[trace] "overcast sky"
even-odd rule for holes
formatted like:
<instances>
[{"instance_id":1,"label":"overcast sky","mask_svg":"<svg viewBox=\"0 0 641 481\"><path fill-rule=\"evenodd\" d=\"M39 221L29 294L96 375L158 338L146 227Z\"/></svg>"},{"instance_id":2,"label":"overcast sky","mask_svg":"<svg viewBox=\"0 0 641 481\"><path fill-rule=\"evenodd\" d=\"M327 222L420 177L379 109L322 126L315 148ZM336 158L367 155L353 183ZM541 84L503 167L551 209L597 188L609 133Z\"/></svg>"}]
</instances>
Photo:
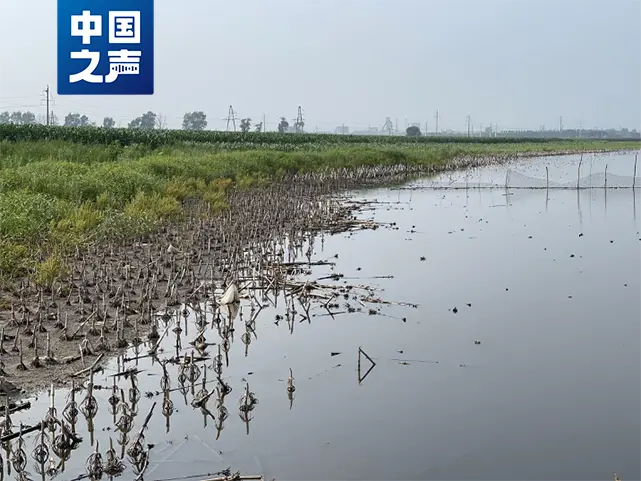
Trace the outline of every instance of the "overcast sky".
<instances>
[{"instance_id":1,"label":"overcast sky","mask_svg":"<svg viewBox=\"0 0 641 481\"><path fill-rule=\"evenodd\" d=\"M42 92L48 83L54 95L53 109L59 118L71 111L86 114L99 124L107 114L125 126L129 120L150 109L166 116L170 127L179 127L185 111L202 110L207 114L210 128L223 128L230 103L239 116L259 121L265 113L268 129L275 129L279 117L295 118L298 106L302 105L308 130L331 130L343 123L353 128L381 127L388 116L404 130L405 122L419 122L434 131L434 112L439 109L442 129L464 130L468 113L475 128L497 123L500 129L558 127L560 115L566 128L613 127L641 128L641 0L505 0L501 1L363 0L155 0L155 93L152 97L62 96L56 95L56 0L0 0L0 110L30 110L39 115L45 114Z\"/></svg>"}]
</instances>

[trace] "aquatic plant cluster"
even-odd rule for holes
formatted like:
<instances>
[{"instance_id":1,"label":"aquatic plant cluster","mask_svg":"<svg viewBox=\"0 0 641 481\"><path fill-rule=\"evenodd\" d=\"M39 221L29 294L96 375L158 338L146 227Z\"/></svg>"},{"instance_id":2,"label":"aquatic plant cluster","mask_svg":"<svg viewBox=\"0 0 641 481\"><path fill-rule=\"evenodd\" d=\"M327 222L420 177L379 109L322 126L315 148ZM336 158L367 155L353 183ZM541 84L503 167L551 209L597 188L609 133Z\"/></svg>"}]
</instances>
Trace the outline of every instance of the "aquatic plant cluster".
<instances>
[{"instance_id":1,"label":"aquatic plant cluster","mask_svg":"<svg viewBox=\"0 0 641 481\"><path fill-rule=\"evenodd\" d=\"M235 339L243 343L246 357L252 341L258 339L256 318L264 308L279 301L285 303L284 321L292 334L296 323L311 322L313 308L326 310L330 314L344 302L349 312L361 311L360 305L370 304L369 315L379 313L375 308L385 303L368 287L300 279L302 273L309 275L315 265L332 265L331 261L311 260L319 233L380 228L376 223L358 220L354 214L362 206L330 195L336 184L327 179L308 178L305 184L300 179L256 189L229 193L229 212L215 217L203 216L203 204L191 205L189 221L166 227L153 243L113 244L75 252L68 275L43 288L25 281L13 295L0 340L0 363L4 393L20 386L31 392L49 385L52 379L50 408L42 421L32 426L14 426L10 414L30 406L7 403L1 440L9 469L13 468L19 479L29 479L25 436L36 432L32 460L33 471L51 477L63 471L72 453L84 442L77 425L81 413L86 420L91 452L84 467L89 479L115 476L129 468L135 475L143 474L150 464L150 448L143 435L154 412L162 412L168 433L171 414L175 411L171 393L178 390L188 404L214 422L219 439L229 412L224 400L233 390L222 374L229 365L229 351ZM145 393L147 399L162 395L162 401L153 402L145 419L135 433L134 422L142 395L137 383L138 367L127 367L145 358L151 358L160 371L158 391ZM98 390L109 394L107 410L113 416L107 452L102 454L94 421L100 408ZM407 176L406 168L380 168L376 171L348 172L335 177L348 186L376 176L390 180ZM238 414L247 432L259 399L247 383L238 398ZM94 381L109 353L119 353L130 347L134 357L118 356L118 367L107 385L97 385ZM55 402L55 386L71 383L71 390L61 413ZM291 369L284 390L291 408L296 389ZM235 480L230 470L221 474ZM121 449L114 448L113 436ZM207 407L211 398L216 407Z\"/></svg>"},{"instance_id":2,"label":"aquatic plant cluster","mask_svg":"<svg viewBox=\"0 0 641 481\"><path fill-rule=\"evenodd\" d=\"M14 345L1 360L15 365L5 370L23 387L50 376L34 374L24 358L34 358L32 368L45 370L55 364L54 380L62 382L71 374L74 365L93 353L128 346L125 338L132 330L134 339L139 339L139 330L150 324L159 299L172 306L185 302L187 294L196 299L206 291L199 283L231 282L239 277L249 277L270 268L261 259L277 248L283 249L287 238L311 232L344 230L357 224L350 214L352 208L343 206L329 195L338 183L361 183L355 171L332 180L328 178L306 185L299 180L228 193L229 209L222 215L210 216L210 204L194 203L188 206L185 222L165 225L150 238L90 245L84 249L78 248L66 258L49 258L39 264L36 278L22 280L4 293L0 314L3 332L3 341ZM389 179L408 174L404 168L377 168L378 175ZM44 351L48 360L57 359L61 362L46 362L40 358ZM369 170L361 175L375 176L376 172ZM60 334L52 334L52 327Z\"/></svg>"}]
</instances>

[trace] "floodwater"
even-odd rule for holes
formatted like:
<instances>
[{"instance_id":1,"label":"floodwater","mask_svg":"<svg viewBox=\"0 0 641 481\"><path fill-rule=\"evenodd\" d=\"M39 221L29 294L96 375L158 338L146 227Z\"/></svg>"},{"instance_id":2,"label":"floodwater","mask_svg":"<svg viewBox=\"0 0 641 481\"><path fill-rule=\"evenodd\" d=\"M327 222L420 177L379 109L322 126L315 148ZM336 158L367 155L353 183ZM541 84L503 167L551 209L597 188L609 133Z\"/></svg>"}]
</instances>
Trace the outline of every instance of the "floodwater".
<instances>
[{"instance_id":1,"label":"floodwater","mask_svg":"<svg viewBox=\"0 0 641 481\"><path fill-rule=\"evenodd\" d=\"M421 181L400 189L375 189L357 194L360 200L378 200L360 215L399 227L331 236L316 240L314 259L336 261L335 267L315 266L309 280L337 273L345 275L336 284L373 286L382 300L419 306L369 304L360 312L345 313L343 298L333 317L321 307L311 309L312 319L274 322L276 314L285 315L284 303L264 308L256 317L256 333L245 354L240 317L223 377L233 389L224 401L230 414L219 434L214 420L189 404L193 394L170 393L175 410L169 419L169 430L162 414L161 369L146 359L138 361L138 386L142 395L131 440L154 401L157 405L144 439L153 446L144 480L207 479L206 475L228 467L245 475L263 474L266 480L455 480L612 480L615 472L624 481L640 479L641 425L641 234L637 215L641 202L632 189L539 190L517 189L431 189L432 181ZM509 167L521 176L542 179L560 183L577 181L578 156L522 160ZM631 178L634 154L585 157L582 176L601 172ZM118 439L106 401L111 390L97 390L99 410L93 424L101 452ZM92 449L85 419L80 414L77 429L84 439L58 478L71 479L83 473L86 460ZM47 393L30 409L12 415L13 423L36 424L47 411ZM246 381L258 400L247 428L237 412ZM486 179L505 183L506 165L445 178ZM377 363L359 384L357 365L359 345ZM94 383L110 386L117 367L112 361ZM159 358L172 356L175 339L170 331ZM195 324L183 325L183 348L196 334ZM287 380L291 367L296 387L293 403L288 399ZM66 391L55 393L58 413L64 408ZM25 450L29 456L36 436L26 436ZM361 357L361 377L371 367L367 358ZM245 321L251 316L248 302L243 301L242 316ZM208 342L220 341L215 329L206 332ZM135 479L129 465L120 480ZM217 417L214 395L207 407ZM126 392L131 382L120 378L119 384ZM207 381L216 380L209 368ZM171 388L179 386L174 373ZM380 311L369 315L370 306Z\"/></svg>"}]
</instances>

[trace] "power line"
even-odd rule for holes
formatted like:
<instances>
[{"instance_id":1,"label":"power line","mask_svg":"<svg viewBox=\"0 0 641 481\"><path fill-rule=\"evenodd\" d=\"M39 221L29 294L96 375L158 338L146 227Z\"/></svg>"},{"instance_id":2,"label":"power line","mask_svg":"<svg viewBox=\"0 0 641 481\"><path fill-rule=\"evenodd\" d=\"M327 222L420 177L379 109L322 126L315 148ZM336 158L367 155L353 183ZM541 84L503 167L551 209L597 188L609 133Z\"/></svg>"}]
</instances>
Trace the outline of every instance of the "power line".
<instances>
[{"instance_id":1,"label":"power line","mask_svg":"<svg viewBox=\"0 0 641 481\"><path fill-rule=\"evenodd\" d=\"M2 105L1 104L0 109L14 109L19 108L17 109L30 108L37 108L43 106L40 104L13 104L11 105Z\"/></svg>"}]
</instances>

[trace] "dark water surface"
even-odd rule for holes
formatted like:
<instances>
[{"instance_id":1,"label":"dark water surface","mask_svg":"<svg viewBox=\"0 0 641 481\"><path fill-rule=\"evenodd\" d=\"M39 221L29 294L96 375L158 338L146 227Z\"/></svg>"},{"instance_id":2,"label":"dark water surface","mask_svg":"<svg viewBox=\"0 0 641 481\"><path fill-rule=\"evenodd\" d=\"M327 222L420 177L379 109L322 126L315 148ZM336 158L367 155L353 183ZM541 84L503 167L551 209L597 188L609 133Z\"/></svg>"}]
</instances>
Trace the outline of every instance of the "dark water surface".
<instances>
[{"instance_id":1,"label":"dark water surface","mask_svg":"<svg viewBox=\"0 0 641 481\"><path fill-rule=\"evenodd\" d=\"M508 480L611 480L616 472L623 481L640 480L641 424L641 233L637 215L641 202L631 189L597 190L502 190L438 190L418 189L377 189L360 194L362 200L380 200L375 210L365 210L361 217L396 223L399 230L383 229L331 236L316 241L314 259L330 259L337 253L336 267L314 267L310 280L336 272L346 277L337 283L364 284L380 288L379 297L386 301L417 303L419 307L367 305L381 310L379 316L361 312L331 316L322 308L313 309L311 323L295 321L292 333L284 320L275 325L275 314L284 314L284 306L264 308L256 319L256 334L245 356L240 319L223 377L234 389L225 402L230 413L218 440L214 420L191 407L177 390L170 395L175 408L168 433L161 411L162 395L145 398L145 391L160 391L161 369L141 359L138 385L142 394L132 438L153 402L158 403L145 438L151 444L151 464L143 479L152 480L214 472L227 467L249 474L263 474L267 480L424 480L431 479ZM540 178L548 164L550 177L576 179L576 157L538 159L515 164L514 169ZM82 473L92 448L82 415L77 429L85 439L57 479L71 479ZM100 409L94 423L101 451L116 437L105 401L111 392L96 391ZM633 155L591 156L589 166L597 172L607 162L611 173L631 176ZM248 434L236 410L247 380L259 401L252 413ZM13 415L13 423L36 424L49 406L45 393L32 409ZM377 364L359 385L356 369L359 345ZM296 382L295 400L290 408L285 385L291 367ZM471 175L505 178L505 167L482 170ZM64 407L66 391L55 394L58 412ZM173 353L174 334L165 341L167 358ZM111 378L97 374L95 383L111 386ZM182 346L195 335L195 325L189 325ZM243 301L243 319L250 317L249 304ZM34 443L33 434L25 439L28 454ZM135 478L129 466L120 480ZM104 375L113 374L118 366L112 361ZM206 340L218 342L217 334L211 330ZM214 396L207 405L216 416ZM362 371L370 367L363 359Z\"/></svg>"}]
</instances>

